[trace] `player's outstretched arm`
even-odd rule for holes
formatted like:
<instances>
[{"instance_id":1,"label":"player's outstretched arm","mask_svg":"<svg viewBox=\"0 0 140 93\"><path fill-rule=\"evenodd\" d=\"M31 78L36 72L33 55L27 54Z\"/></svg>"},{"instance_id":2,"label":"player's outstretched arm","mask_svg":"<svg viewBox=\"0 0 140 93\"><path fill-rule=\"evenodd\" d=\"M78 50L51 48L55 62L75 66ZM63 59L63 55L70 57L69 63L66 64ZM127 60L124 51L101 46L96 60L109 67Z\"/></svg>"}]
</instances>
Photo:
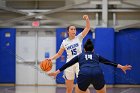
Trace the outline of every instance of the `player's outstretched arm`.
<instances>
[{"instance_id":1,"label":"player's outstretched arm","mask_svg":"<svg viewBox=\"0 0 140 93\"><path fill-rule=\"evenodd\" d=\"M67 68L73 65L78 62L78 56L75 57L65 64L59 69L57 71L49 73L48 75L50 76L54 76L54 79L57 75L58 74L63 71Z\"/></svg>"},{"instance_id":2,"label":"player's outstretched arm","mask_svg":"<svg viewBox=\"0 0 140 93\"><path fill-rule=\"evenodd\" d=\"M82 32L82 36L85 37L89 31L90 29L90 23L88 15L83 15L83 18L86 22L86 26Z\"/></svg>"},{"instance_id":3,"label":"player's outstretched arm","mask_svg":"<svg viewBox=\"0 0 140 93\"><path fill-rule=\"evenodd\" d=\"M127 65L123 66L120 64L118 64L109 60L108 60L101 56L99 56L99 62L103 63L104 64L113 66L119 68L126 74L126 70L131 70L132 66L131 65Z\"/></svg>"}]
</instances>

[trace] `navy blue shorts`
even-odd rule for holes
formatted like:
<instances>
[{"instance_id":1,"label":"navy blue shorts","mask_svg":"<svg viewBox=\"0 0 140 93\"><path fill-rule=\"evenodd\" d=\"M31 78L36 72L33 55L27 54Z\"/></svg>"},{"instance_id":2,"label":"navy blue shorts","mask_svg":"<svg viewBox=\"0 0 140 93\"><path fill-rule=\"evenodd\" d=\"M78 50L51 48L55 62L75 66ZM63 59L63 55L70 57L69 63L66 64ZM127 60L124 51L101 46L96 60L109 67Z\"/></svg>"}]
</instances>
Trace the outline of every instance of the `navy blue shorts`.
<instances>
[{"instance_id":1,"label":"navy blue shorts","mask_svg":"<svg viewBox=\"0 0 140 93\"><path fill-rule=\"evenodd\" d=\"M92 84L95 89L98 90L102 89L104 87L105 83L104 76L102 71L101 68L97 67L93 68L88 68L90 67L86 68L88 67L84 68L80 69L80 70L77 81L79 89L83 91L86 91L90 84Z\"/></svg>"}]
</instances>

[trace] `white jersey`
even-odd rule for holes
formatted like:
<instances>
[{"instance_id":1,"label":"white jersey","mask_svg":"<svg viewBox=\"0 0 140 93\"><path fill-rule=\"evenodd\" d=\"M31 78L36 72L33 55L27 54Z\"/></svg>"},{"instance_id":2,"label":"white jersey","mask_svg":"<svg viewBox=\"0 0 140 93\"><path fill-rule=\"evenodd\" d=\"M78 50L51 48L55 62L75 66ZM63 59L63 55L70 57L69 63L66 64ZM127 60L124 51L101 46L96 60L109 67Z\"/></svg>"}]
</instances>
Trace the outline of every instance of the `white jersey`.
<instances>
[{"instance_id":1,"label":"white jersey","mask_svg":"<svg viewBox=\"0 0 140 93\"><path fill-rule=\"evenodd\" d=\"M79 33L76 37L75 35L75 38L71 40L68 38L64 39L61 45L61 48L64 48L66 50L67 56L67 61L66 62L70 61L70 60L81 53L82 53L82 43L83 37L81 32L80 35Z\"/></svg>"}]
</instances>

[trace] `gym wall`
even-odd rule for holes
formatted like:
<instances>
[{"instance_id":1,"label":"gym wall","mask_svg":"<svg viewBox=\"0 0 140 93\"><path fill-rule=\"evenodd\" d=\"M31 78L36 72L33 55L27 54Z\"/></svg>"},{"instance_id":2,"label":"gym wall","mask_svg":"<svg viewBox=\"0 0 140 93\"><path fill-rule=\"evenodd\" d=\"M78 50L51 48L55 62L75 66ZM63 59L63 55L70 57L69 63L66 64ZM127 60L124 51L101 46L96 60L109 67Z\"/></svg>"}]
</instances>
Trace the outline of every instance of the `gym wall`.
<instances>
[{"instance_id":1,"label":"gym wall","mask_svg":"<svg viewBox=\"0 0 140 93\"><path fill-rule=\"evenodd\" d=\"M15 35L16 37L16 29L12 28L0 28L0 83L13 83L11 84L15 83L16 80L15 75L16 70L15 67L16 66L15 63L16 65L15 47L16 49L15 44L16 40Z\"/></svg>"}]
</instances>

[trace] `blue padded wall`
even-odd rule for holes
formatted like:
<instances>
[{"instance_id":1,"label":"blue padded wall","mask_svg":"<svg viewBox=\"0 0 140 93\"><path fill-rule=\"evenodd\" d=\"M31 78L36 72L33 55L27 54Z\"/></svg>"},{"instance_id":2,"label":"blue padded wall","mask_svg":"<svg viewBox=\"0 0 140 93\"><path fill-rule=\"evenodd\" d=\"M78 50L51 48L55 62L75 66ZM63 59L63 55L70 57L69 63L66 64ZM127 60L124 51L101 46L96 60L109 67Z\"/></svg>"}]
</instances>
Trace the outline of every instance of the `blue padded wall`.
<instances>
[{"instance_id":1,"label":"blue padded wall","mask_svg":"<svg viewBox=\"0 0 140 93\"><path fill-rule=\"evenodd\" d=\"M56 31L56 51L57 53L59 49L62 42L65 38L67 38L66 28L57 28ZM58 69L66 63L66 52L64 52L61 57L56 60L56 69ZM65 83L64 78L61 76L63 76L63 72L59 74L56 79L56 83L61 84ZM92 32L89 32L87 36L84 38L83 43L84 45L84 41L85 43L88 38L92 39ZM77 30L77 34L78 34L84 29L79 28ZM75 81L76 83L76 80Z\"/></svg>"},{"instance_id":2,"label":"blue padded wall","mask_svg":"<svg viewBox=\"0 0 140 93\"><path fill-rule=\"evenodd\" d=\"M0 28L0 83L15 83L15 59L16 61L15 56L15 39L16 29L12 28Z\"/></svg>"},{"instance_id":3,"label":"blue padded wall","mask_svg":"<svg viewBox=\"0 0 140 93\"><path fill-rule=\"evenodd\" d=\"M59 28L57 29L56 30L56 52L58 52L60 47L63 40L64 39L68 36L66 36L67 34L66 33L66 29L64 28ZM61 57L56 60L56 71L58 69L65 64L66 60L66 52L64 52ZM59 74L58 74L56 78L56 83L62 84L63 82L64 84L64 78L62 78L63 74L63 72Z\"/></svg>"},{"instance_id":4,"label":"blue padded wall","mask_svg":"<svg viewBox=\"0 0 140 93\"><path fill-rule=\"evenodd\" d=\"M115 50L115 59L117 63L120 63L124 65L129 64L133 66L131 67L133 67L131 71L127 71L127 72L126 76L121 70L117 69L116 70L115 79L115 83L118 84L140 84L140 28L133 28L129 29L125 29L121 30L117 33L116 32L115 47L116 47Z\"/></svg>"},{"instance_id":5,"label":"blue padded wall","mask_svg":"<svg viewBox=\"0 0 140 93\"><path fill-rule=\"evenodd\" d=\"M95 31L95 52L100 55L112 61L114 61L114 37L115 39L114 34L114 29L112 28L96 28ZM108 66L109 65L100 64L102 69L104 73L105 80L107 84L114 84L114 67Z\"/></svg>"}]
</instances>

